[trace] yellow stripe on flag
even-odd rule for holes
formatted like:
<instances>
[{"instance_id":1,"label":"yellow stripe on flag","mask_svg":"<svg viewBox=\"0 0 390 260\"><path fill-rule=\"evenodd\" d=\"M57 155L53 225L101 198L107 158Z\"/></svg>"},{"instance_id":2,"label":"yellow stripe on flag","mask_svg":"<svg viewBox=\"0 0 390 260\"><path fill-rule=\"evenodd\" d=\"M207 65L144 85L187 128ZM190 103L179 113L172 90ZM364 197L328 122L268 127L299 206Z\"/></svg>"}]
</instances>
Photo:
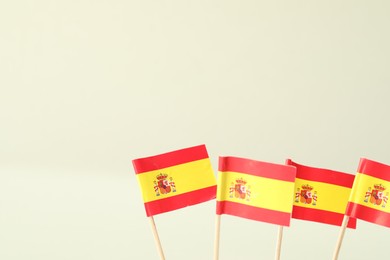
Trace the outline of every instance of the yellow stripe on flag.
<instances>
[{"instance_id":1,"label":"yellow stripe on flag","mask_svg":"<svg viewBox=\"0 0 390 260\"><path fill-rule=\"evenodd\" d=\"M290 182L267 178L260 177L252 175L234 172L219 172L218 177L218 188L217 201L229 201L262 208L290 213L292 210L292 205L294 182ZM245 191L246 195L244 199L235 196L235 192L229 189L236 189L237 180L241 180L241 177L245 182Z\"/></svg>"},{"instance_id":2,"label":"yellow stripe on flag","mask_svg":"<svg viewBox=\"0 0 390 260\"><path fill-rule=\"evenodd\" d=\"M357 173L354 184L353 190L350 197L350 201L354 203L360 204L367 207L385 212L390 213L390 207L386 207L387 200L389 195L390 182L361 173Z\"/></svg>"},{"instance_id":3,"label":"yellow stripe on flag","mask_svg":"<svg viewBox=\"0 0 390 260\"><path fill-rule=\"evenodd\" d=\"M192 191L216 185L214 175L209 173L214 173L211 164L209 157L205 159L199 160L174 166L138 174L136 176L141 188L144 203L152 201L171 197ZM156 191L155 187L159 180L157 176L161 174L166 175L170 192L163 195L159 190Z\"/></svg>"},{"instance_id":4,"label":"yellow stripe on flag","mask_svg":"<svg viewBox=\"0 0 390 260\"><path fill-rule=\"evenodd\" d=\"M322 182L311 181L298 178L296 178L295 185L295 193L294 206L298 206L307 208L316 209L334 212L344 214L346 209L351 190L350 188L345 187ZM304 191L307 185L311 186L312 190L310 196L313 198L306 200L304 196L302 196L302 191Z\"/></svg>"}]
</instances>

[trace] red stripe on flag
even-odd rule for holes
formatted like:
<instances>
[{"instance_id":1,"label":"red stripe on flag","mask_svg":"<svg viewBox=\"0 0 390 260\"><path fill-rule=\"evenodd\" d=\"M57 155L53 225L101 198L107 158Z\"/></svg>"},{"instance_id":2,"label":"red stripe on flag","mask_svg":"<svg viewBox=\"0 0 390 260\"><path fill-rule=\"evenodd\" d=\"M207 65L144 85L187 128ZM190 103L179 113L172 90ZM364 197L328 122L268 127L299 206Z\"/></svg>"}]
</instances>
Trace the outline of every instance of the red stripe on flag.
<instances>
[{"instance_id":1,"label":"red stripe on flag","mask_svg":"<svg viewBox=\"0 0 390 260\"><path fill-rule=\"evenodd\" d=\"M373 177L382 179L386 181L390 182L390 166L377 162L363 158L360 161L358 169L358 173L363 173L365 174Z\"/></svg>"},{"instance_id":2,"label":"red stripe on flag","mask_svg":"<svg viewBox=\"0 0 390 260\"><path fill-rule=\"evenodd\" d=\"M154 201L148 202L144 204L146 211L147 217L151 216L166 212L172 211L178 209L193 205L208 201L216 198L216 186L209 187L193 191L167 198L159 199Z\"/></svg>"},{"instance_id":3,"label":"red stripe on flag","mask_svg":"<svg viewBox=\"0 0 390 260\"><path fill-rule=\"evenodd\" d=\"M250 206L244 204L227 201L217 201L217 209L216 214L220 215L223 214L227 214L236 216L248 219L270 223L285 226L289 226L290 222L291 214L289 213L262 208Z\"/></svg>"},{"instance_id":4,"label":"red stripe on flag","mask_svg":"<svg viewBox=\"0 0 390 260\"><path fill-rule=\"evenodd\" d=\"M296 181L295 180L295 168L290 166L283 165L264 162L241 158L235 157L219 157L219 171L224 172L229 171L248 174L261 177L280 180L292 182Z\"/></svg>"},{"instance_id":5,"label":"red stripe on flag","mask_svg":"<svg viewBox=\"0 0 390 260\"><path fill-rule=\"evenodd\" d=\"M206 149L205 145L200 145L198 146L192 147L174 151L154 156L136 159L132 161L136 174L138 174L151 171L169 167L190 162L208 158L209 157Z\"/></svg>"},{"instance_id":6,"label":"red stripe on flag","mask_svg":"<svg viewBox=\"0 0 390 260\"><path fill-rule=\"evenodd\" d=\"M354 175L336 171L325 169L306 166L298 164L289 159L286 162L286 164L294 166L297 168L297 173L296 178L298 178L311 181L322 182L331 184L345 187L352 188L353 183L354 179Z\"/></svg>"},{"instance_id":7,"label":"red stripe on flag","mask_svg":"<svg viewBox=\"0 0 390 260\"><path fill-rule=\"evenodd\" d=\"M388 227L390 227L390 213L385 212L367 207L363 205L351 202L349 202L348 205L346 215L356 218L360 219L377 224Z\"/></svg>"},{"instance_id":8,"label":"red stripe on flag","mask_svg":"<svg viewBox=\"0 0 390 260\"><path fill-rule=\"evenodd\" d=\"M292 217L292 218L311 221L328 224L340 226L342 225L343 217L344 219L344 214L328 211L316 209L306 208L298 206L293 206ZM355 229L356 227L356 219L354 218L350 218L347 227Z\"/></svg>"}]
</instances>

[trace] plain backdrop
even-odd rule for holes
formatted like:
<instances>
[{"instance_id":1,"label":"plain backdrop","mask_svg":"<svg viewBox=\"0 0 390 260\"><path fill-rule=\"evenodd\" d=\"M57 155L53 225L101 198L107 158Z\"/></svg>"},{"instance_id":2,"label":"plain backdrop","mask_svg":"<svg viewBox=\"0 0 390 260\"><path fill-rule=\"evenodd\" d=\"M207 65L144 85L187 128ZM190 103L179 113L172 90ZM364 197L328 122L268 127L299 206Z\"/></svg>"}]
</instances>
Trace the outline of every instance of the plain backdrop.
<instances>
[{"instance_id":1,"label":"plain backdrop","mask_svg":"<svg viewBox=\"0 0 390 260\"><path fill-rule=\"evenodd\" d=\"M390 3L386 1L185 1L153 1L147 0L9 1L1 0L0 5L0 260L98 260L159 259L130 160L200 144L206 144L216 174L219 155L231 155L278 163L290 158L301 164L355 173L361 156L389 164L390 130L389 116L390 106ZM212 259L214 234L215 200L206 203L156 216L155 220L167 260L189 260ZM277 226L224 215L221 221L220 260L273 259L276 245ZM338 227L293 219L290 227L285 229L282 250L282 260L331 259L339 232ZM389 229L359 220L357 230L347 230L340 254L340 260L387 259L390 240Z\"/></svg>"}]
</instances>

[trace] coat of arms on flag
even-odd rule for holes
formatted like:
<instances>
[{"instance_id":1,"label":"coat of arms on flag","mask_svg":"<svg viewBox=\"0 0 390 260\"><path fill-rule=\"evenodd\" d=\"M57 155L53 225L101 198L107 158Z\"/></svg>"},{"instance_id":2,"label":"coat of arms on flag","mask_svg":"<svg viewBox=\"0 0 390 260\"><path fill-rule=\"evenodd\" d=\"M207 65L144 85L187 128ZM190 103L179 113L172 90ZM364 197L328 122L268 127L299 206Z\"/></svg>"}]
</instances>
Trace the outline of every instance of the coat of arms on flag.
<instances>
[{"instance_id":1,"label":"coat of arms on flag","mask_svg":"<svg viewBox=\"0 0 390 260\"><path fill-rule=\"evenodd\" d=\"M176 187L172 177L171 176L168 180L168 174L160 173L160 174L156 176L157 182L155 179L154 184L154 190L156 194L156 196L160 196L160 194L167 194L171 192L176 192Z\"/></svg>"},{"instance_id":2,"label":"coat of arms on flag","mask_svg":"<svg viewBox=\"0 0 390 260\"><path fill-rule=\"evenodd\" d=\"M316 205L318 196L317 195L317 191L313 190L313 186L308 185L310 184L304 184L306 185L301 185L301 188L297 188L297 190L295 196L295 202L298 203L300 202L304 204L311 204L314 206Z\"/></svg>"},{"instance_id":3,"label":"coat of arms on flag","mask_svg":"<svg viewBox=\"0 0 390 260\"><path fill-rule=\"evenodd\" d=\"M239 178L235 180L235 183L233 182L232 181L230 186L229 193L229 197L232 198L234 197L235 198L244 200L249 201L251 192L250 191L250 187L251 186L247 185L247 181L242 178Z\"/></svg>"},{"instance_id":4,"label":"coat of arms on flag","mask_svg":"<svg viewBox=\"0 0 390 260\"><path fill-rule=\"evenodd\" d=\"M364 202L367 203L369 202L370 203L374 205L378 205L378 206L382 205L383 208L385 208L387 203L389 192L386 192L386 195L384 195L384 191L386 190L386 187L381 184L375 184L373 189L370 187L368 187L368 189L365 195L365 199Z\"/></svg>"}]
</instances>

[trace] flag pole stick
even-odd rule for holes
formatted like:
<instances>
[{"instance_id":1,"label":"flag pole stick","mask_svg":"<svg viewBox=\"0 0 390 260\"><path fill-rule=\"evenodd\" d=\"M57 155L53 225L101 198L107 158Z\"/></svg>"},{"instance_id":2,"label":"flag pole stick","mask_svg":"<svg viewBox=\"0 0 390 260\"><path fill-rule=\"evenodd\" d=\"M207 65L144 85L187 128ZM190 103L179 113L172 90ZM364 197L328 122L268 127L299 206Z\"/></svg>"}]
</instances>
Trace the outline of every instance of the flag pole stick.
<instances>
[{"instance_id":1,"label":"flag pole stick","mask_svg":"<svg viewBox=\"0 0 390 260\"><path fill-rule=\"evenodd\" d=\"M277 244L276 251L275 260L280 260L281 248L282 239L283 235L283 226L279 226L278 231Z\"/></svg>"},{"instance_id":2,"label":"flag pole stick","mask_svg":"<svg viewBox=\"0 0 390 260\"><path fill-rule=\"evenodd\" d=\"M165 258L161 244L157 231L153 216L151 216L147 218L149 218L153 234L155 242L158 252L159 255L161 260L165 260Z\"/></svg>"},{"instance_id":3,"label":"flag pole stick","mask_svg":"<svg viewBox=\"0 0 390 260\"><path fill-rule=\"evenodd\" d=\"M220 227L221 215L216 215L215 230L214 250L214 260L218 260L219 258L219 249L220 231Z\"/></svg>"},{"instance_id":4,"label":"flag pole stick","mask_svg":"<svg viewBox=\"0 0 390 260\"><path fill-rule=\"evenodd\" d=\"M338 257L342 242L345 232L348 223L349 217L350 216L344 215L344 217L341 228L338 239L336 246L336 248L333 256L333 260L337 260L338 258Z\"/></svg>"}]
</instances>

